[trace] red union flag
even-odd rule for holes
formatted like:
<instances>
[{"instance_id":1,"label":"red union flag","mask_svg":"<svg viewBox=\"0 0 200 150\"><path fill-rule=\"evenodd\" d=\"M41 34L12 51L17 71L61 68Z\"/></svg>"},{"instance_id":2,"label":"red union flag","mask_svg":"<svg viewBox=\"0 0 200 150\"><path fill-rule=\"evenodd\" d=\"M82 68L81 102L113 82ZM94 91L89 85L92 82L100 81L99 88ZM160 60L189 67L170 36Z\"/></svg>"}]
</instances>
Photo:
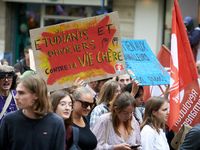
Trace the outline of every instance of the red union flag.
<instances>
[{"instance_id":1,"label":"red union flag","mask_svg":"<svg viewBox=\"0 0 200 150\"><path fill-rule=\"evenodd\" d=\"M171 41L171 58L170 62L171 62L170 83L170 109L169 120L168 124L170 130L173 127L179 118L180 112L180 102L181 104L180 97L180 92L187 87L185 86L198 78L198 74L196 68L189 41L187 35L184 23L183 22L182 16L179 8L177 0L174 0L173 10L172 16L172 20Z\"/></svg>"},{"instance_id":2,"label":"red union flag","mask_svg":"<svg viewBox=\"0 0 200 150\"><path fill-rule=\"evenodd\" d=\"M185 88L181 88L179 93L180 95L180 112L178 121L175 124L172 128L173 131L178 132L182 125L185 124L192 126L193 126L200 122L200 112L199 114L200 109L200 105L199 92L200 94L199 86L197 80L195 80L190 83L186 84ZM163 97L167 85L160 85L156 86L145 86L144 89L144 101L146 102L150 97L155 96L159 96ZM165 69L170 73L170 60L171 54L169 50L163 45L159 52L157 56L157 58ZM168 121L167 124L169 124ZM195 69L194 72L196 71Z\"/></svg>"}]
</instances>

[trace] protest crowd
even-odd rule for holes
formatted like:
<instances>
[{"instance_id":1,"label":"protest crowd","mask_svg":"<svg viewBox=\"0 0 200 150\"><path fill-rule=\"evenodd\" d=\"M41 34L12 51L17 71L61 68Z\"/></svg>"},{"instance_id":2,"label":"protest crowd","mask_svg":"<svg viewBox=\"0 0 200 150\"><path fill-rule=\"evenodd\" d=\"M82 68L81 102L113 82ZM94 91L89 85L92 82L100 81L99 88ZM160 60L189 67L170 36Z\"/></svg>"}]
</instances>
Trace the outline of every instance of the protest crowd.
<instances>
[{"instance_id":1,"label":"protest crowd","mask_svg":"<svg viewBox=\"0 0 200 150\"><path fill-rule=\"evenodd\" d=\"M70 82L72 83L69 87L61 88L54 90L49 90L47 86L51 86L61 78L62 71L66 72L77 68L78 63L70 64L70 69L66 65L58 68L53 64L54 58L63 59L65 53L60 48L60 55L54 51L50 51L47 55L52 68L43 69L44 74L50 78L46 81L39 70L39 73L31 68L30 51L43 49L49 46L47 39L54 46L51 42L54 37L50 38L42 38L46 41L43 45L36 39L35 49L30 45L24 48L24 56L26 56L11 67L7 59L1 59L0 70L0 150L173 150L177 149L182 150L196 150L200 149L199 141L200 125L196 123L194 127L182 125L180 132L175 132L168 123L170 111L169 110L169 100L172 84L166 84L162 95L158 96L151 96L144 102L144 94L146 89L143 84L146 80L141 78L137 78L129 66L125 72L122 63L117 64L115 70L120 73L113 74L113 70L108 67L112 66L108 62L123 61L122 52L114 52L117 44L109 44L111 38L114 37L115 30L111 23L105 27L98 27L99 42L101 38L101 45L96 45L95 40L91 40L91 33L89 28L79 33L81 38L85 40L90 40L90 47L83 41L79 41L83 44L81 49L78 43L70 45L75 49L65 46L66 54L78 53L91 48L93 53L84 52L83 59L78 59L82 67L97 67L93 60L94 51L96 47L102 48L102 52L95 53L98 64L105 63L101 66L113 76L106 77L102 76L99 80L87 82L84 80L95 76L91 74L84 78L82 74L71 76ZM184 21L185 25L189 32L189 27L193 28L190 32L194 31L193 25L189 25L193 19L186 17ZM63 45L67 39L68 43L77 41L75 35L67 33L73 38L68 39L63 36ZM196 72L200 70L199 62L193 56L196 58L197 53L194 49L191 58L195 60L197 69ZM127 51L131 49L132 43L128 41L124 41L123 49ZM140 59L131 59L138 61L150 61L149 57L144 53ZM148 51L142 40L135 44L142 43L140 47L141 51ZM152 83L160 79L155 76L149 78ZM112 57L110 52L105 51L108 45L112 47ZM195 89L193 89L191 99L197 95ZM188 33L190 42L193 40L192 33ZM198 37L196 36L195 42L192 46L197 45ZM109 18L106 18L100 23L104 24ZM125 58L130 59L131 55L126 54ZM196 29L194 34L197 35L200 30ZM188 130L181 131L184 127L188 127ZM65 78L58 81L64 83ZM109 38L102 38L103 35ZM183 108L187 109L185 104ZM166 70L160 69L164 72ZM198 78L197 82L200 82ZM183 114L181 109L181 115Z\"/></svg>"},{"instance_id":2,"label":"protest crowd","mask_svg":"<svg viewBox=\"0 0 200 150\"><path fill-rule=\"evenodd\" d=\"M1 65L0 68L1 85L0 89L1 95L1 112L5 113L1 116L0 139L0 143L1 149L57 149L72 149L76 140L77 148L85 150L94 149L138 149L130 146L138 146L142 147L144 141L149 141L146 150L151 144L151 138L153 137L148 138L148 129L145 134L145 137L141 137L140 126L142 122L142 117L145 112L145 106L143 100L143 88L135 79L131 79L130 75L126 74L118 76L118 82L115 77L91 82L85 85L84 80L76 79L71 88L58 90L48 93L45 81L35 72L31 70L27 70L21 75L17 76L14 67L6 65ZM151 114L153 118L161 118L155 125L158 131L155 132L162 132L162 136L161 142L166 142L167 140L164 136L165 126L164 124L168 111L166 103L162 103L155 111L156 115ZM158 103L157 97L150 98L154 103ZM165 107L165 112L163 116L161 112L161 107ZM169 149L168 143L165 143L164 148ZM148 125L142 125L145 127L152 128ZM27 144L20 145L19 142L22 143L26 142ZM151 132L154 132L153 127ZM168 101L163 98L166 102Z\"/></svg>"}]
</instances>

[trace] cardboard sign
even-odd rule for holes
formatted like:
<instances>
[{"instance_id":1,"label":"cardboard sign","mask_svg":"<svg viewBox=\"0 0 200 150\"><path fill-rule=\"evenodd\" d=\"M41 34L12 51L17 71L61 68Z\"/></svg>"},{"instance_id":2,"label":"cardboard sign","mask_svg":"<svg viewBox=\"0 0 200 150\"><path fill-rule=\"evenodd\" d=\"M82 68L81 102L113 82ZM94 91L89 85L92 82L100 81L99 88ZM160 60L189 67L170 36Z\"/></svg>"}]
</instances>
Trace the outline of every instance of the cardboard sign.
<instances>
[{"instance_id":1,"label":"cardboard sign","mask_svg":"<svg viewBox=\"0 0 200 150\"><path fill-rule=\"evenodd\" d=\"M138 80L141 86L142 85L160 85L169 84L170 78L169 74L167 72L157 59L149 47L145 40L136 40L122 39L122 42L124 55L126 67L127 72L132 76L132 78L136 77L136 80Z\"/></svg>"},{"instance_id":2,"label":"cardboard sign","mask_svg":"<svg viewBox=\"0 0 200 150\"><path fill-rule=\"evenodd\" d=\"M35 62L34 58L33 51L32 49L29 49L29 55L30 65L30 69L36 71Z\"/></svg>"},{"instance_id":3,"label":"cardboard sign","mask_svg":"<svg viewBox=\"0 0 200 150\"><path fill-rule=\"evenodd\" d=\"M31 42L33 50L34 55L37 74L41 75L45 80L47 84L50 91L63 88L70 87L75 80L75 79L79 77L87 82L103 79L111 77L122 74L126 72L121 40L118 16L117 12L107 14L88 18L79 20L36 29L30 30Z\"/></svg>"}]
</instances>

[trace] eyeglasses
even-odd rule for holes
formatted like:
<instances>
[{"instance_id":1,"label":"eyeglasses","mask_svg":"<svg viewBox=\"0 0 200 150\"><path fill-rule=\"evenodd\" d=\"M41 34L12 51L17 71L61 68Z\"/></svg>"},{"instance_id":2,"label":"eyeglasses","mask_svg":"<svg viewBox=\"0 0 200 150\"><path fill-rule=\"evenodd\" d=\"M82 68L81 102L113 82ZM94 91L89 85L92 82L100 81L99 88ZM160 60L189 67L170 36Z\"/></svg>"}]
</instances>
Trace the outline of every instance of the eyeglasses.
<instances>
[{"instance_id":1,"label":"eyeglasses","mask_svg":"<svg viewBox=\"0 0 200 150\"><path fill-rule=\"evenodd\" d=\"M95 105L95 103L91 103L80 100L76 99L75 100L82 103L82 108L87 108L89 105L91 109L93 109Z\"/></svg>"},{"instance_id":2,"label":"eyeglasses","mask_svg":"<svg viewBox=\"0 0 200 150\"><path fill-rule=\"evenodd\" d=\"M7 75L0 76L0 80L2 80L2 81L7 79L9 81L13 80L13 75L9 74L6 76Z\"/></svg>"},{"instance_id":3,"label":"eyeglasses","mask_svg":"<svg viewBox=\"0 0 200 150\"><path fill-rule=\"evenodd\" d=\"M70 109L74 108L73 107L73 104L71 103L60 102L59 105L62 106L66 107L66 106Z\"/></svg>"}]
</instances>

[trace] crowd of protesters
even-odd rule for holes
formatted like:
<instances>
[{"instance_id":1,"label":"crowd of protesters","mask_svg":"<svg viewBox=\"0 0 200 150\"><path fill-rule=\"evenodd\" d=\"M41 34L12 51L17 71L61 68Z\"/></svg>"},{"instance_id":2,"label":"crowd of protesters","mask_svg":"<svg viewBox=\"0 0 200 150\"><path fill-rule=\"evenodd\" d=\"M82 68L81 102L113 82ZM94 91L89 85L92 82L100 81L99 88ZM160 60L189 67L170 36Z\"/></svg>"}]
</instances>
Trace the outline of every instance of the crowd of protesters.
<instances>
[{"instance_id":1,"label":"crowd of protesters","mask_svg":"<svg viewBox=\"0 0 200 150\"><path fill-rule=\"evenodd\" d=\"M165 132L167 130L165 123L168 119L168 99L160 97L151 97L146 104L143 101L144 89L135 78L131 79L129 73L112 78L95 81L86 84L79 78L74 80L73 85L69 88L48 92L46 82L34 71L30 70L28 51L31 47L25 48L25 59L19 62L13 67L5 60L1 62L0 69L0 150L14 150L18 149L23 150L81 150L91 150L95 149L100 150L162 150L170 150L170 144L167 140Z\"/></svg>"}]
</instances>

